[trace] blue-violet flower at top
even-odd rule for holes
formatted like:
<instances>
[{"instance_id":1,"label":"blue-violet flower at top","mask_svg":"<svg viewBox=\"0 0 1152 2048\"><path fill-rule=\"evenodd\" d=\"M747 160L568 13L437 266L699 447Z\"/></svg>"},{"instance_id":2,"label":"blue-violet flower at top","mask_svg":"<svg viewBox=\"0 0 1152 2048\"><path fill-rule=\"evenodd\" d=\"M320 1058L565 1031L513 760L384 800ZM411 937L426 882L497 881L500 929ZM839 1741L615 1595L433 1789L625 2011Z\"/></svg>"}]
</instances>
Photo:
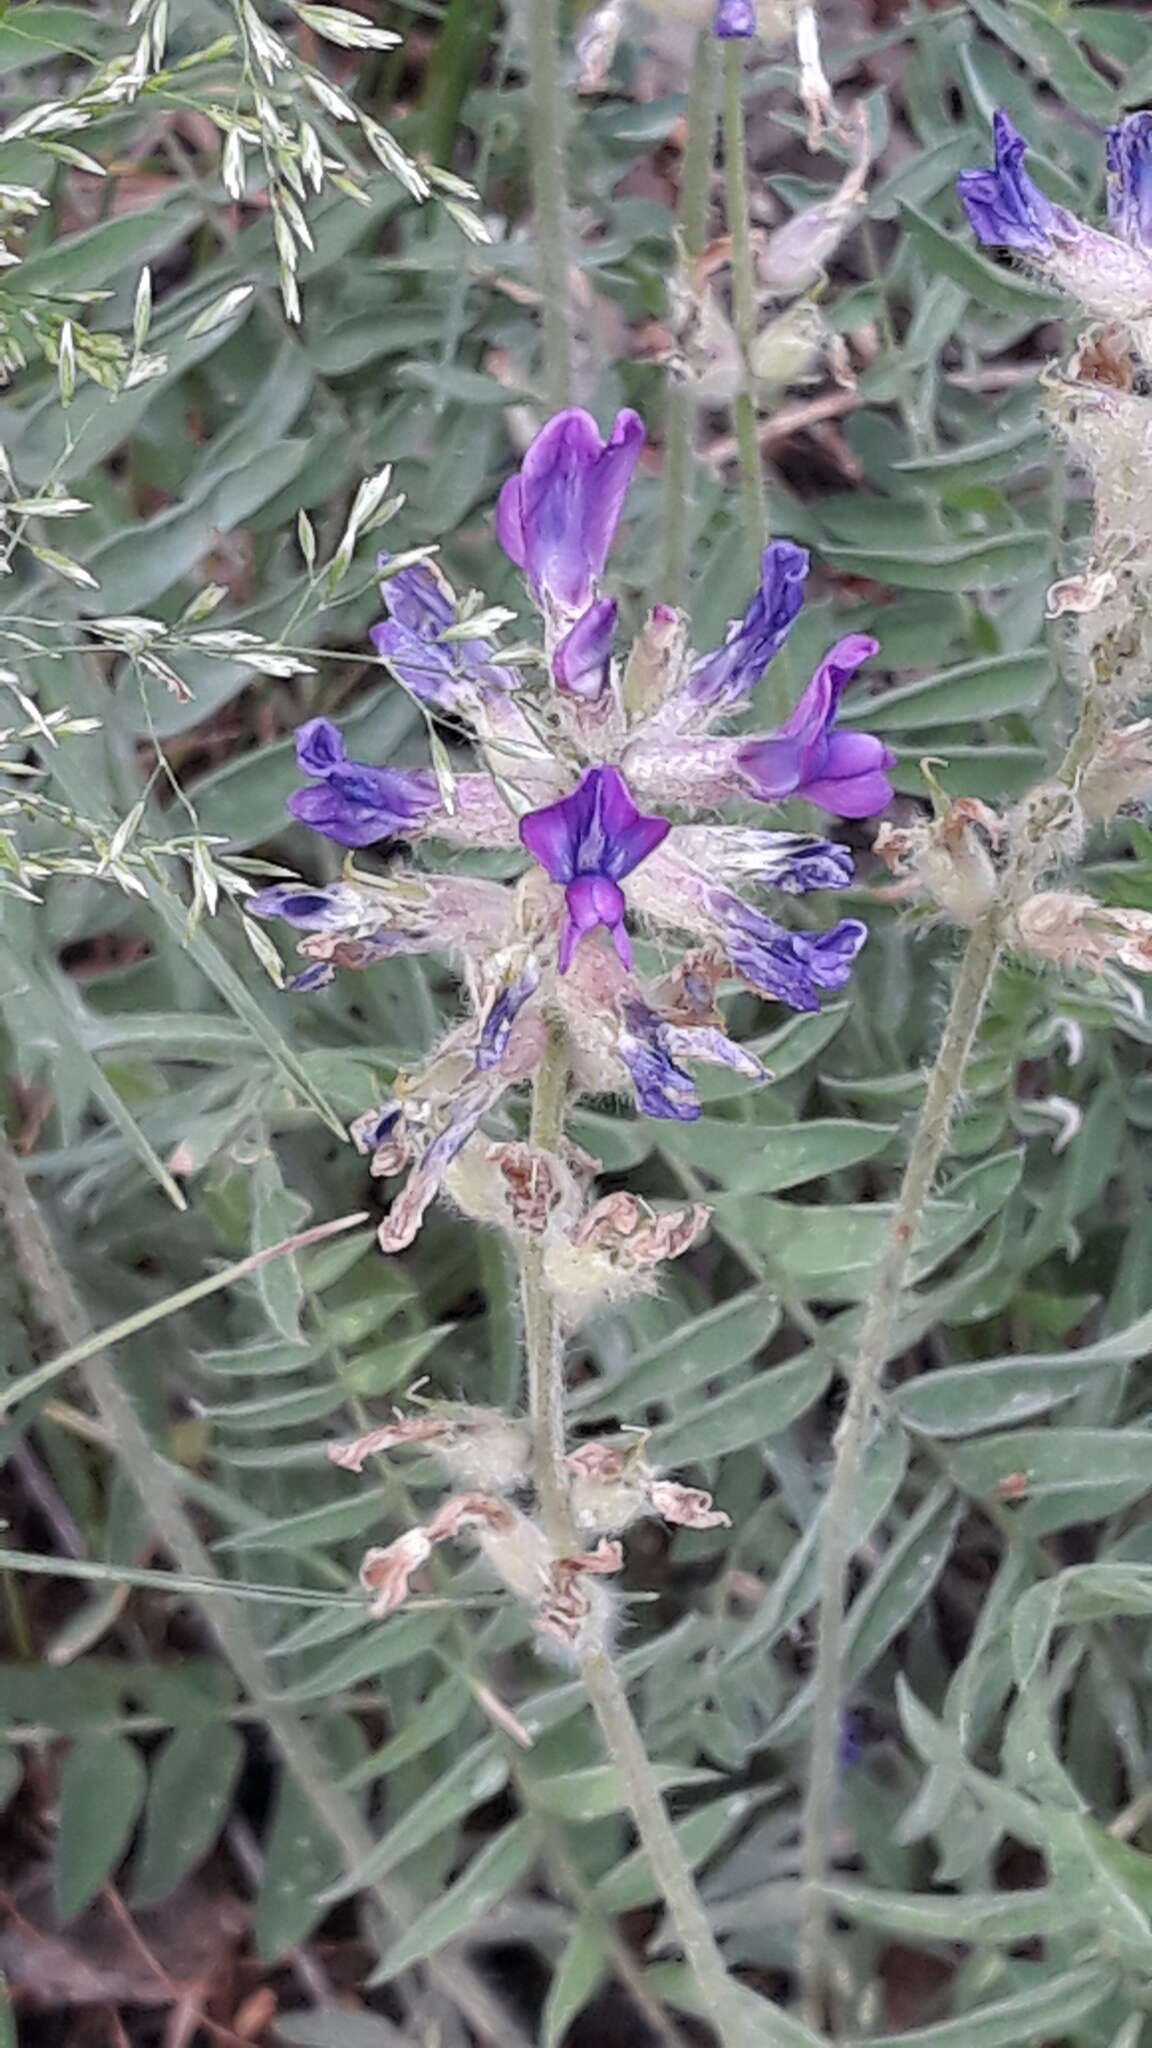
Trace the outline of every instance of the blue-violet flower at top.
<instances>
[{"instance_id":1,"label":"blue-violet flower at top","mask_svg":"<svg viewBox=\"0 0 1152 2048\"><path fill-rule=\"evenodd\" d=\"M840 695L859 665L878 651L878 642L866 635L850 634L838 641L819 664L788 719L772 733L740 745L736 753L737 772L748 791L766 801L797 794L842 817L863 818L882 810L893 795L885 771L895 763L896 755L875 735L848 730L834 730Z\"/></svg>"},{"instance_id":2,"label":"blue-violet flower at top","mask_svg":"<svg viewBox=\"0 0 1152 2048\"><path fill-rule=\"evenodd\" d=\"M1009 248L1041 259L1051 253L1054 241L1074 239L1080 225L1068 212L1050 200L1022 167L1028 145L1003 110L997 110L993 119L995 168L965 170L955 182L975 235L985 244Z\"/></svg>"},{"instance_id":3,"label":"blue-violet flower at top","mask_svg":"<svg viewBox=\"0 0 1152 2048\"><path fill-rule=\"evenodd\" d=\"M379 588L390 617L370 628L370 637L377 653L388 660L400 682L418 699L446 711L457 710L479 695L509 691L515 681L510 671L493 663L491 643L483 638L443 641L439 636L456 622L454 607L434 571L425 564L416 564L384 579ZM384 569L390 557L382 553L378 564Z\"/></svg>"},{"instance_id":4,"label":"blue-violet flower at top","mask_svg":"<svg viewBox=\"0 0 1152 2048\"><path fill-rule=\"evenodd\" d=\"M628 408L619 412L606 442L589 413L573 407L554 415L534 438L518 471L502 486L496 512L496 531L501 546L524 575L542 608L570 622L587 608L594 596L645 435L641 418Z\"/></svg>"},{"instance_id":5,"label":"blue-violet flower at top","mask_svg":"<svg viewBox=\"0 0 1152 2048\"><path fill-rule=\"evenodd\" d=\"M1107 202L1109 219L1117 234L1131 246L1152 254L1152 111L1139 111L1129 115L1109 130L1106 138Z\"/></svg>"},{"instance_id":6,"label":"blue-violet flower at top","mask_svg":"<svg viewBox=\"0 0 1152 2048\"><path fill-rule=\"evenodd\" d=\"M713 34L722 39L742 39L754 36L756 32L756 16L754 0L717 0L713 18Z\"/></svg>"},{"instance_id":7,"label":"blue-violet flower at top","mask_svg":"<svg viewBox=\"0 0 1152 2048\"><path fill-rule=\"evenodd\" d=\"M312 785L292 793L287 801L291 815L347 848L361 848L387 838L403 835L413 827L422 825L441 804L435 776L429 771L391 770L349 760L339 727L322 716L305 723L296 733L297 762L303 772L318 779Z\"/></svg>"},{"instance_id":8,"label":"blue-violet flower at top","mask_svg":"<svg viewBox=\"0 0 1152 2048\"><path fill-rule=\"evenodd\" d=\"M566 973L579 940L600 925L608 929L618 956L627 967L631 965L631 947L624 925L626 901L618 883L663 842L670 828L668 819L640 814L619 771L610 765L587 768L575 790L558 802L525 815L518 826L522 843L552 879L565 887L566 916L558 953L559 972Z\"/></svg>"},{"instance_id":9,"label":"blue-violet flower at top","mask_svg":"<svg viewBox=\"0 0 1152 2048\"><path fill-rule=\"evenodd\" d=\"M784 642L803 603L803 587L810 563L807 551L786 538L770 542L762 556L760 586L741 620L733 622L721 647L694 662L687 681L687 696L699 707L723 711L733 707L753 689Z\"/></svg>"}]
</instances>

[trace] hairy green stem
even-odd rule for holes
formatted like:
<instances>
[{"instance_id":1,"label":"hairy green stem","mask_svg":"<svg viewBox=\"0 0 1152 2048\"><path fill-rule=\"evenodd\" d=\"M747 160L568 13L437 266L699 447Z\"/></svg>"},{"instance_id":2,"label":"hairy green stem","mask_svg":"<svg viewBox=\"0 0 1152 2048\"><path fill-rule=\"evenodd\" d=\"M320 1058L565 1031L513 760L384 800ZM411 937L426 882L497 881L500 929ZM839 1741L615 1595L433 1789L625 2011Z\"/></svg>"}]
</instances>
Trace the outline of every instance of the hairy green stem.
<instances>
[{"instance_id":1,"label":"hairy green stem","mask_svg":"<svg viewBox=\"0 0 1152 2048\"><path fill-rule=\"evenodd\" d=\"M1000 953L999 912L995 907L971 931L958 973L941 1043L929 1077L886 1243L866 1307L857 1354L850 1373L847 1401L836 1435L832 1473L822 1509L819 1566L818 1632L801 1866L805 1899L798 1943L808 2022L818 2028L823 2022L823 1993L828 1971L830 1915L822 1890L829 1874L835 1812L842 1703L846 1595L852 1555L851 1524L868 1436L913 1251L963 1086L967 1063L991 987Z\"/></svg>"},{"instance_id":2,"label":"hairy green stem","mask_svg":"<svg viewBox=\"0 0 1152 2048\"><path fill-rule=\"evenodd\" d=\"M18 1266L38 1320L54 1339L86 1356L82 1371L91 1398L127 1476L140 1495L157 1536L185 1577L212 1582L222 1595L227 1588L187 1513L166 1461L156 1452L107 1352L88 1351L91 1333L88 1316L26 1181L24 1168L6 1136L0 1131L0 1206ZM239 1601L201 1596L201 1615L267 1727L284 1762L318 1821L336 1842L348 1871L363 1863L376 1845L354 1804L333 1780L305 1722L277 1697L259 1649L248 1630ZM431 1976L492 2048L529 2048L529 2043L466 1959L445 1954L426 1965ZM414 1908L402 1889L377 1883L364 1887L388 1923L406 1925Z\"/></svg>"},{"instance_id":3,"label":"hairy green stem","mask_svg":"<svg viewBox=\"0 0 1152 2048\"><path fill-rule=\"evenodd\" d=\"M773 2047L772 2007L765 2005L753 2031L742 1994L727 1972L689 1866L684 1859L619 1674L604 1640L589 1640L580 1652L580 1668L607 1753L615 1768L642 1845L711 2019L725 2048ZM558 1315L545 1272L539 1240L524 1234L518 1239L522 1278L529 1410L533 1441L533 1471L545 1529L560 1554L577 1546L565 1464L563 1346ZM560 1026L552 1025L547 1051L534 1080L530 1134L533 1145L555 1152L561 1143L569 1079L567 1046Z\"/></svg>"},{"instance_id":4,"label":"hairy green stem","mask_svg":"<svg viewBox=\"0 0 1152 2048\"><path fill-rule=\"evenodd\" d=\"M561 1556L578 1548L570 1505L566 1466L564 1337L554 1296L547 1282L542 1237L524 1234L520 1240L520 1264L529 1410L532 1426L533 1480L544 1526L555 1552ZM534 1078L529 1134L531 1144L540 1151L555 1154L562 1143L569 1076L567 1047L562 1025L550 1019L546 1052Z\"/></svg>"},{"instance_id":5,"label":"hairy green stem","mask_svg":"<svg viewBox=\"0 0 1152 2048\"><path fill-rule=\"evenodd\" d=\"M758 438L756 409L752 394L750 358L756 329L756 297L752 258L743 91L744 77L743 42L735 39L724 44L723 132L726 197L731 251L733 322L741 360L743 383L732 404L733 420L739 455L746 540L753 579L758 582L761 552L766 538L766 512L762 461Z\"/></svg>"},{"instance_id":6,"label":"hairy green stem","mask_svg":"<svg viewBox=\"0 0 1152 2048\"><path fill-rule=\"evenodd\" d=\"M772 2024L774 2010L765 2002L753 2006L728 1974L693 1874L682 1853L618 1670L605 1644L589 1643L580 1654L580 1669L606 1750L617 1773L659 1893L666 1906L711 2021L724 2048L771 2048L777 2037Z\"/></svg>"},{"instance_id":7,"label":"hairy green stem","mask_svg":"<svg viewBox=\"0 0 1152 2048\"><path fill-rule=\"evenodd\" d=\"M686 593L693 495L696 406L690 383L676 380L667 387L664 462L664 550L660 600L675 605L683 604ZM688 103L688 132L683 155L678 224L681 255L689 268L702 251L707 235L709 180L714 151L716 118L717 42L709 28L698 35Z\"/></svg>"},{"instance_id":8,"label":"hairy green stem","mask_svg":"<svg viewBox=\"0 0 1152 2048\"><path fill-rule=\"evenodd\" d=\"M545 391L550 410L560 410L572 401L571 347L570 230L566 180L567 103L560 69L560 12L558 0L528 0L528 45L530 69L529 142L539 255Z\"/></svg>"}]
</instances>

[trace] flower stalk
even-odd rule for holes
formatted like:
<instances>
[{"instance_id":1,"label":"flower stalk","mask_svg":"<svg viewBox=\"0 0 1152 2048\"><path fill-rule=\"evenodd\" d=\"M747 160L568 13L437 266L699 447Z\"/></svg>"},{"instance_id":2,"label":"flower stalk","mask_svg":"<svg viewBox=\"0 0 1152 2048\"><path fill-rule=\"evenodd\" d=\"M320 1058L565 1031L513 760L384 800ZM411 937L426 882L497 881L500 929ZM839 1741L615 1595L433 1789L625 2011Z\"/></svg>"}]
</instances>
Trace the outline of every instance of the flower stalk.
<instances>
[{"instance_id":1,"label":"flower stalk","mask_svg":"<svg viewBox=\"0 0 1152 2048\"><path fill-rule=\"evenodd\" d=\"M728 1974L692 1874L682 1854L601 1623L581 1644L578 1663L607 1753L613 1763L657 1885L724 2048L751 2048L753 2035L740 1992ZM555 1551L570 1551L578 1542L571 1506L564 1423L563 1342L557 1305L549 1289L538 1239L522 1232L518 1238L522 1293L533 1476L546 1533ZM530 1134L533 1147L555 1152L561 1143L568 1086L568 1050L562 1024L550 1024L548 1048L533 1080ZM771 2048L771 2007L766 2006L756 2040Z\"/></svg>"},{"instance_id":2,"label":"flower stalk","mask_svg":"<svg viewBox=\"0 0 1152 2048\"><path fill-rule=\"evenodd\" d=\"M867 1306L843 1415L836 1435L832 1474L823 1505L819 1571L818 1643L815 1667L801 1869L804 1905L799 1937L799 1957L808 2023L823 2025L823 1993L828 1970L830 1914L822 1889L829 1875L838 1777L843 1684L844 1627L854 1508L871 1424L910 1263L962 1090L967 1063L993 982L1001 948L999 907L992 907L971 930L958 973L940 1047L930 1073L884 1251Z\"/></svg>"},{"instance_id":3,"label":"flower stalk","mask_svg":"<svg viewBox=\"0 0 1152 2048\"><path fill-rule=\"evenodd\" d=\"M529 0L527 18L530 88L529 143L539 251L545 393L551 410L569 404L572 388L570 262L570 225L566 181L567 102L560 69L560 24L558 0Z\"/></svg>"},{"instance_id":4,"label":"flower stalk","mask_svg":"<svg viewBox=\"0 0 1152 2048\"><path fill-rule=\"evenodd\" d=\"M519 1249L528 1403L531 1431L533 1480L546 1533L555 1553L562 1556L579 1548L571 1510L565 1461L566 1445L564 1403L564 1341L558 1307L546 1278L543 1242L539 1237L524 1233L518 1239ZM536 1073L532 1094L530 1143L541 1152L558 1153L562 1140L568 1084L568 1051L562 1022L549 1018L546 1052Z\"/></svg>"},{"instance_id":5,"label":"flower stalk","mask_svg":"<svg viewBox=\"0 0 1152 2048\"><path fill-rule=\"evenodd\" d=\"M686 594L693 499L695 400L688 380L670 381L667 392L664 461L664 549L660 597L670 605L682 605ZM688 101L688 131L682 162L678 228L683 262L690 267L704 248L707 235L709 187L716 128L717 46L713 33L707 28L698 35Z\"/></svg>"},{"instance_id":6,"label":"flower stalk","mask_svg":"<svg viewBox=\"0 0 1152 2048\"><path fill-rule=\"evenodd\" d=\"M751 239L744 102L744 54L741 40L726 41L723 54L723 134L726 198L731 251L733 322L743 370L742 386L732 401L733 423L738 447L746 539L750 559L754 568L766 538L766 511L762 463L757 430L756 408L751 388L751 353L756 324L756 301Z\"/></svg>"}]
</instances>

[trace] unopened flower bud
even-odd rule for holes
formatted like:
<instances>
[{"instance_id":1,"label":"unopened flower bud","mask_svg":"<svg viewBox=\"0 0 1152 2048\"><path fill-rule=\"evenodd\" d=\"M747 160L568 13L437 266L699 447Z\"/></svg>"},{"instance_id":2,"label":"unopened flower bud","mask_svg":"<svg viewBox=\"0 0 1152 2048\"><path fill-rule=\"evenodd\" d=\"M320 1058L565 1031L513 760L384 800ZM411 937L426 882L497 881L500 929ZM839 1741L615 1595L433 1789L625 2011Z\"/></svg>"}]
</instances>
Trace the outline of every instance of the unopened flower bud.
<instances>
[{"instance_id":1,"label":"unopened flower bud","mask_svg":"<svg viewBox=\"0 0 1152 2048\"><path fill-rule=\"evenodd\" d=\"M758 383L780 390L807 380L815 370L829 337L829 331L821 313L810 299L799 299L757 331L749 349L749 365Z\"/></svg>"},{"instance_id":2,"label":"unopened flower bud","mask_svg":"<svg viewBox=\"0 0 1152 2048\"><path fill-rule=\"evenodd\" d=\"M999 816L976 799L957 799L938 817L903 829L882 823L873 848L894 874L913 874L918 884L947 915L966 928L976 924L995 903L998 891L997 875L985 841L998 844L1002 830Z\"/></svg>"},{"instance_id":3,"label":"unopened flower bud","mask_svg":"<svg viewBox=\"0 0 1152 2048\"><path fill-rule=\"evenodd\" d=\"M684 615L665 603L652 608L633 644L624 673L622 691L625 708L633 721L645 716L672 695L680 685L687 647L687 633Z\"/></svg>"}]
</instances>

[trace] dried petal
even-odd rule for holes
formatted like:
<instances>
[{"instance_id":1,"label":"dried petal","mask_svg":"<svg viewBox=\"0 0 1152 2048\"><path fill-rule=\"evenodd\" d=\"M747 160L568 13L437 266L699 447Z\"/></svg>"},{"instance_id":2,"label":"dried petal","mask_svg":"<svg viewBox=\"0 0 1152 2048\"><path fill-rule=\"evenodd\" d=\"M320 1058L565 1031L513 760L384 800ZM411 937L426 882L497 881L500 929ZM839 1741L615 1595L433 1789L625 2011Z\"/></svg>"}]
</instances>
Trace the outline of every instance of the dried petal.
<instances>
[{"instance_id":1,"label":"dried petal","mask_svg":"<svg viewBox=\"0 0 1152 2048\"><path fill-rule=\"evenodd\" d=\"M414 1527L385 1547L369 1549L361 1563L359 1577L365 1590L375 1595L370 1611L374 1618L382 1618L404 1602L409 1593L411 1576L430 1557L433 1546L427 1530Z\"/></svg>"},{"instance_id":2,"label":"dried petal","mask_svg":"<svg viewBox=\"0 0 1152 2048\"><path fill-rule=\"evenodd\" d=\"M343 1444L329 1444L326 1455L333 1464L359 1474L368 1458L408 1444L426 1442L444 1435L449 1426L446 1419L430 1416L397 1417L391 1422L375 1429L359 1438Z\"/></svg>"},{"instance_id":3,"label":"dried petal","mask_svg":"<svg viewBox=\"0 0 1152 2048\"><path fill-rule=\"evenodd\" d=\"M550 1154L523 1142L494 1143L487 1149L486 1158L498 1168L505 1185L507 1204L516 1228L538 1235L545 1229L550 1215L562 1199L561 1177L563 1170L559 1161Z\"/></svg>"},{"instance_id":4,"label":"dried petal","mask_svg":"<svg viewBox=\"0 0 1152 2048\"><path fill-rule=\"evenodd\" d=\"M714 1508L711 1496L706 1491L670 1481L655 1481L648 1491L653 1509L666 1521L672 1524L697 1529L732 1526L728 1514Z\"/></svg>"}]
</instances>

